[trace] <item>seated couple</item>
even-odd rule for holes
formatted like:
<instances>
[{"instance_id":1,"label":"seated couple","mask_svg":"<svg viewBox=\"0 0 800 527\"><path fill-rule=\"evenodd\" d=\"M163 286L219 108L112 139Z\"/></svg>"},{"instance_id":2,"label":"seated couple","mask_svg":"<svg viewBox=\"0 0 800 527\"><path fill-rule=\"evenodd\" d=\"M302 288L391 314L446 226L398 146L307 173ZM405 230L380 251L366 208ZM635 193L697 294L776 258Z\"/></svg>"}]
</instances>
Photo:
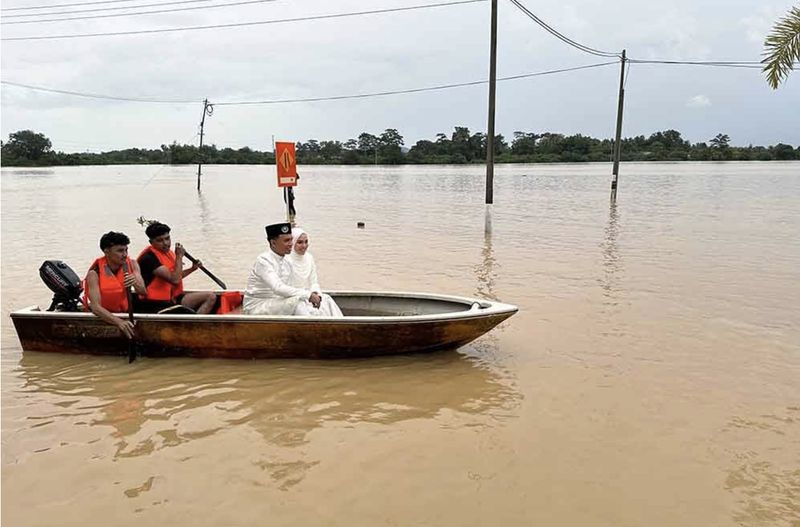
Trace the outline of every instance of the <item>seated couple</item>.
<instances>
[{"instance_id":1,"label":"seated couple","mask_svg":"<svg viewBox=\"0 0 800 527\"><path fill-rule=\"evenodd\" d=\"M318 283L316 265L312 255L308 251L308 235L300 228L293 229L289 223L280 223L266 226L269 249L258 257L249 275L243 302L243 313L251 315L288 315L342 317L343 315L337 304L329 295L322 293Z\"/></svg>"}]
</instances>

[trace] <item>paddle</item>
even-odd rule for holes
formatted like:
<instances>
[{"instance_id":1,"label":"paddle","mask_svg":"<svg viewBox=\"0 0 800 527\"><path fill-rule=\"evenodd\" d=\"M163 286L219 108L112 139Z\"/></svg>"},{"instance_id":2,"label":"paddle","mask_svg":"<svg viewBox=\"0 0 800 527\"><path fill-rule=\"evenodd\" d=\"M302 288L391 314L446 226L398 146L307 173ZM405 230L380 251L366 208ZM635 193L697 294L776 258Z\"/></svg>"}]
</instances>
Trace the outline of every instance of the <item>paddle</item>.
<instances>
[{"instance_id":1,"label":"paddle","mask_svg":"<svg viewBox=\"0 0 800 527\"><path fill-rule=\"evenodd\" d=\"M203 266L201 266L200 269L223 289L227 289L226 284L217 277ZM197 260L184 250L184 255L191 263L196 264Z\"/></svg>"},{"instance_id":2,"label":"paddle","mask_svg":"<svg viewBox=\"0 0 800 527\"><path fill-rule=\"evenodd\" d=\"M132 287L127 287L126 290L129 320L132 325L135 325L135 321L133 307L133 292ZM135 361L136 357L136 350L134 340L135 339L131 338L128 341L128 356L129 364ZM128 274L129 270L127 262L123 262L123 270L125 274Z\"/></svg>"}]
</instances>

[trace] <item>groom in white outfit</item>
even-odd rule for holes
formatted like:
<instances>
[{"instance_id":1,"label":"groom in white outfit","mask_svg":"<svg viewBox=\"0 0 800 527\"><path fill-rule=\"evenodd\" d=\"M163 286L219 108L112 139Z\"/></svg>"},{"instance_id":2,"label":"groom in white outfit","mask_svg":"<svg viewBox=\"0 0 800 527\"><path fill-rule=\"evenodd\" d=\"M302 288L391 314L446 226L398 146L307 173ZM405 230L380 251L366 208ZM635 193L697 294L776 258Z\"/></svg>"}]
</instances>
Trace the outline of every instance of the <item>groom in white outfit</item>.
<instances>
[{"instance_id":1,"label":"groom in white outfit","mask_svg":"<svg viewBox=\"0 0 800 527\"><path fill-rule=\"evenodd\" d=\"M269 249L257 257L249 276L243 302L243 313L253 315L293 315L308 316L313 314L312 309L319 310L322 300L320 293L293 287L287 283L291 273L289 265L283 258L292 251L292 240L291 225L287 223L277 223L266 227Z\"/></svg>"}]
</instances>

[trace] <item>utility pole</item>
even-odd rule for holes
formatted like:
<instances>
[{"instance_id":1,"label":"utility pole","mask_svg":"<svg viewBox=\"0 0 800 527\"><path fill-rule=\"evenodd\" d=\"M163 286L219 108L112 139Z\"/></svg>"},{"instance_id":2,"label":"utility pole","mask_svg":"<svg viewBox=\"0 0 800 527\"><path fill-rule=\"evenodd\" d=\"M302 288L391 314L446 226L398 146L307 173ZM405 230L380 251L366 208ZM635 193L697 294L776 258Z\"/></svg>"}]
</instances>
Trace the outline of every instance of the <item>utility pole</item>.
<instances>
[{"instance_id":1,"label":"utility pole","mask_svg":"<svg viewBox=\"0 0 800 527\"><path fill-rule=\"evenodd\" d=\"M621 65L616 127L615 140L613 150L613 165L612 172L611 195L612 199L616 198L619 168L621 153L621 137L624 102L624 93L626 58L626 50L622 50Z\"/></svg>"},{"instance_id":2,"label":"utility pole","mask_svg":"<svg viewBox=\"0 0 800 527\"><path fill-rule=\"evenodd\" d=\"M200 192L201 178L201 172L203 161L203 148L204 126L206 115L211 116L213 112L213 105L209 104L208 100L204 98L204 106L203 113L200 125L200 136L198 156L197 189Z\"/></svg>"},{"instance_id":3,"label":"utility pole","mask_svg":"<svg viewBox=\"0 0 800 527\"><path fill-rule=\"evenodd\" d=\"M488 127L486 145L487 145L486 160L486 191L485 204L493 204L494 150L495 128L495 108L496 86L497 32L497 20L498 0L491 0L491 32L490 55L489 88L488 115Z\"/></svg>"}]
</instances>

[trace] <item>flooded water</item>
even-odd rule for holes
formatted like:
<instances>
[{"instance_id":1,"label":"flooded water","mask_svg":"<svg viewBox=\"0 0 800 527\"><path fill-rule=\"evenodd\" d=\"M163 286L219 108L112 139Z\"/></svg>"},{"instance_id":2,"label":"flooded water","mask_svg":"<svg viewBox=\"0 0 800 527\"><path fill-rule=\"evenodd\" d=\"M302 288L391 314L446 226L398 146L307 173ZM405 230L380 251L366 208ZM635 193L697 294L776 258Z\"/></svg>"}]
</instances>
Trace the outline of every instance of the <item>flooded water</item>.
<instances>
[{"instance_id":1,"label":"flooded water","mask_svg":"<svg viewBox=\"0 0 800 527\"><path fill-rule=\"evenodd\" d=\"M521 312L484 337L459 350L429 355L327 362L142 359L129 366L125 359L21 352L8 312L32 304L47 305L51 296L36 274L43 259L63 259L82 275L96 255L99 236L111 228L130 234L134 253L147 243L136 217L156 218L173 226L173 237L231 287L243 287L253 258L264 249L263 224L282 220L283 204L272 167L205 167L201 194L196 193L194 167L87 167L2 171L2 521L13 526L158 525L534 525L653 526L696 525L797 526L800 519L800 162L735 164L623 164L617 204L608 202L610 165L503 166L496 171L495 204L486 210L481 167L303 167L297 195L298 224L309 230L323 288L420 291L490 298L518 305ZM212 288L210 280L196 272L187 281L190 288Z\"/></svg>"}]
</instances>

